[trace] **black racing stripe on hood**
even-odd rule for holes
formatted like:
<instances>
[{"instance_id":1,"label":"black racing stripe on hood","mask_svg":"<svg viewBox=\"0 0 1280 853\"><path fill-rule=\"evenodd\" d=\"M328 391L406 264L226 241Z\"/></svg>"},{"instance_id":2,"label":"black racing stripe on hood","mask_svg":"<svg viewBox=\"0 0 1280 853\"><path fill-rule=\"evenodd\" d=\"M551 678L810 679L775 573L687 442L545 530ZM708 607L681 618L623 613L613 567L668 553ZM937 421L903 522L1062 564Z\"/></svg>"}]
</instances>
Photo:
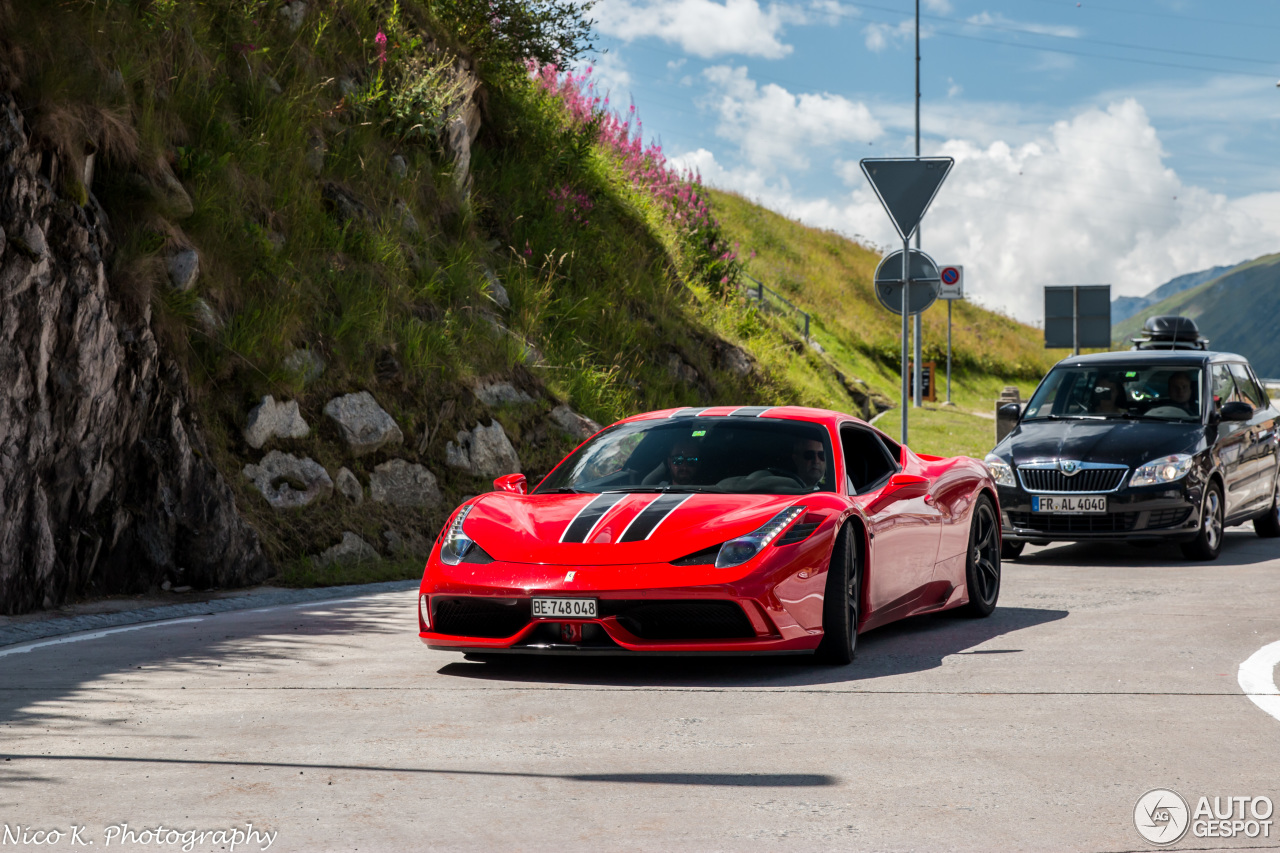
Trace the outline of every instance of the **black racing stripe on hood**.
<instances>
[{"instance_id":1,"label":"black racing stripe on hood","mask_svg":"<svg viewBox=\"0 0 1280 853\"><path fill-rule=\"evenodd\" d=\"M750 407L742 407L737 409L730 413L731 416L740 417L758 417L773 407L761 406L752 406Z\"/></svg>"},{"instance_id":2,"label":"black racing stripe on hood","mask_svg":"<svg viewBox=\"0 0 1280 853\"><path fill-rule=\"evenodd\" d=\"M692 496L688 495L663 495L648 505L628 527L623 536L619 539L619 543L642 541L648 538L667 517Z\"/></svg>"},{"instance_id":3,"label":"black racing stripe on hood","mask_svg":"<svg viewBox=\"0 0 1280 853\"><path fill-rule=\"evenodd\" d=\"M706 410L704 406L703 408L685 408L672 413L669 417L673 418L694 417L700 414Z\"/></svg>"},{"instance_id":4,"label":"black racing stripe on hood","mask_svg":"<svg viewBox=\"0 0 1280 853\"><path fill-rule=\"evenodd\" d=\"M585 542L587 536L606 513L627 496L625 493L611 493L600 495L583 507L566 528L560 541L566 543L580 543Z\"/></svg>"}]
</instances>

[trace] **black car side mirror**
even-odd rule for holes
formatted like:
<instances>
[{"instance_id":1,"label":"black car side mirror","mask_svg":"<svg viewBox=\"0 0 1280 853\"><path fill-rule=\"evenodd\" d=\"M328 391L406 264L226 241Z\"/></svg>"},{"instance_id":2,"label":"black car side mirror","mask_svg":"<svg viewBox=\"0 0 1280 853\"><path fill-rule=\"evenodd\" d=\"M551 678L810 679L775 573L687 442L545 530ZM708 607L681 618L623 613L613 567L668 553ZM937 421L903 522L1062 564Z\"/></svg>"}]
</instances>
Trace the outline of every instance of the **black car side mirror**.
<instances>
[{"instance_id":1,"label":"black car side mirror","mask_svg":"<svg viewBox=\"0 0 1280 853\"><path fill-rule=\"evenodd\" d=\"M998 411L1001 416L1011 419L1016 420L1021 416L1021 407L1015 403L1009 403L1000 407Z\"/></svg>"},{"instance_id":2,"label":"black car side mirror","mask_svg":"<svg viewBox=\"0 0 1280 853\"><path fill-rule=\"evenodd\" d=\"M1251 405L1247 403L1239 401L1232 401L1224 404L1221 409L1221 420L1227 422L1244 422L1249 420L1253 417L1254 411Z\"/></svg>"}]
</instances>

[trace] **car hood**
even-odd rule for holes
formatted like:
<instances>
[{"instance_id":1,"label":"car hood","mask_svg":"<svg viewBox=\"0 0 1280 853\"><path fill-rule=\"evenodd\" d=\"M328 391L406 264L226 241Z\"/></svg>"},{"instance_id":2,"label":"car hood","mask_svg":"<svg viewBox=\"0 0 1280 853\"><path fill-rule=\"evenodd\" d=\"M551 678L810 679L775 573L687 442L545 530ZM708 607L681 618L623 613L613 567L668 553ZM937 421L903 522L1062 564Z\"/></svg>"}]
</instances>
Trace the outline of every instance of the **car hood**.
<instances>
[{"instance_id":1,"label":"car hood","mask_svg":"<svg viewBox=\"0 0 1280 853\"><path fill-rule=\"evenodd\" d=\"M649 493L599 495L589 494L519 495L494 491L477 499L464 523L465 532L492 557L501 561L558 565L614 565L667 562L720 544L755 529L786 507L805 503L805 496L698 494L668 495ZM562 541L579 514L590 515L589 505L601 498L618 498L590 528L586 541ZM648 526L661 514L660 523L641 541L618 542L633 520L635 531ZM642 520L640 516L661 497L668 502ZM581 524L569 538L580 538L587 532Z\"/></svg>"},{"instance_id":2,"label":"car hood","mask_svg":"<svg viewBox=\"0 0 1280 853\"><path fill-rule=\"evenodd\" d=\"M1165 455L1196 452L1204 441L1204 427L1199 424L1145 421L1049 420L1022 422L1011 432L997 452L1011 457L1015 464L1066 459L1081 461L1122 464L1133 467Z\"/></svg>"}]
</instances>

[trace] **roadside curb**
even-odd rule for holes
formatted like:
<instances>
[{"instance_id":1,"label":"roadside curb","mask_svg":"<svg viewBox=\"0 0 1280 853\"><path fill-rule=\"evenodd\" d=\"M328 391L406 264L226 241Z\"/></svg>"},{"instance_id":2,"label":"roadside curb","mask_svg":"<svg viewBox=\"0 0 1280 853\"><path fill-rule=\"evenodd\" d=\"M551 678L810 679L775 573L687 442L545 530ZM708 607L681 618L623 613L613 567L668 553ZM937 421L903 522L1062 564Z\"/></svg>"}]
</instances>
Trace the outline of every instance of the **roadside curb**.
<instances>
[{"instance_id":1,"label":"roadside curb","mask_svg":"<svg viewBox=\"0 0 1280 853\"><path fill-rule=\"evenodd\" d=\"M234 597L179 604L157 606L133 610L62 617L0 628L0 647L85 631L187 617L294 604L301 604L339 599L370 596L413 589L419 585L419 581L411 580L294 590L275 590L258 594L251 593Z\"/></svg>"}]
</instances>

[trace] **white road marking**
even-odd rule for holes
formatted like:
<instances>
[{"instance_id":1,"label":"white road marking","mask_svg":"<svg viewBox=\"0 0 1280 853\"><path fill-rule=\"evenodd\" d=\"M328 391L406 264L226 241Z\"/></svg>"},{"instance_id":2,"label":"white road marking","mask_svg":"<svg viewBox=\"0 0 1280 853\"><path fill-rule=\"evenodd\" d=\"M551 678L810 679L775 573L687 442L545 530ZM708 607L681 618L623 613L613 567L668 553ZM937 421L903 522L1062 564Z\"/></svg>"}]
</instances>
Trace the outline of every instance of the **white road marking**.
<instances>
[{"instance_id":1,"label":"white road marking","mask_svg":"<svg viewBox=\"0 0 1280 853\"><path fill-rule=\"evenodd\" d=\"M0 657L33 651L37 648L100 638L117 633L178 624L199 622L204 621L203 617L159 621L86 633L74 634L54 639L38 641L19 645L0 650Z\"/></svg>"},{"instance_id":2,"label":"white road marking","mask_svg":"<svg viewBox=\"0 0 1280 853\"><path fill-rule=\"evenodd\" d=\"M1238 682L1247 697L1266 713L1280 721L1280 690L1275 683L1274 670L1280 662L1280 640L1261 648L1240 665L1238 673Z\"/></svg>"}]
</instances>

